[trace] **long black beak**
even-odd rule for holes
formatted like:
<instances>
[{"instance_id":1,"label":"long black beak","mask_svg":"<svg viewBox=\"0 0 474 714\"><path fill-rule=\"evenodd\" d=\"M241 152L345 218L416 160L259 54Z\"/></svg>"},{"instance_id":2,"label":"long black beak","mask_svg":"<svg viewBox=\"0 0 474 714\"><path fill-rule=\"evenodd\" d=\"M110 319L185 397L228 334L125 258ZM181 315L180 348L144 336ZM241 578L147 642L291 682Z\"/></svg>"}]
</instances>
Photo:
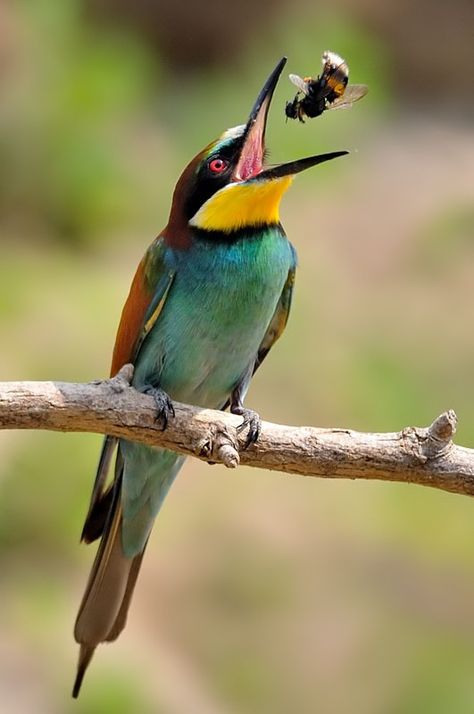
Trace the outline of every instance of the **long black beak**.
<instances>
[{"instance_id":1,"label":"long black beak","mask_svg":"<svg viewBox=\"0 0 474 714\"><path fill-rule=\"evenodd\" d=\"M265 134L268 112L273 94L284 66L288 58L283 57L272 72L260 92L252 109L242 137L242 146L238 163L234 173L234 180L241 181L256 177L262 171L265 146Z\"/></svg>"},{"instance_id":2,"label":"long black beak","mask_svg":"<svg viewBox=\"0 0 474 714\"><path fill-rule=\"evenodd\" d=\"M263 163L265 148L265 133L268 113L273 94L286 62L287 58L283 57L278 63L268 78L259 94L251 112L244 131L242 148L237 166L234 172L234 181L244 181L254 179L258 180L278 178L289 175L293 175L313 166L347 154L347 151L334 152L310 157L272 167L264 170Z\"/></svg>"},{"instance_id":3,"label":"long black beak","mask_svg":"<svg viewBox=\"0 0 474 714\"><path fill-rule=\"evenodd\" d=\"M250 132L256 125L260 125L265 130L268 111L273 95L275 89L288 58L284 56L278 63L270 75L259 94L250 114L247 124L246 132Z\"/></svg>"},{"instance_id":4,"label":"long black beak","mask_svg":"<svg viewBox=\"0 0 474 714\"><path fill-rule=\"evenodd\" d=\"M345 150L341 151L333 152L313 156L274 166L260 172L254 179L257 180L274 179L290 175L294 175L306 169L342 156L349 154L349 152Z\"/></svg>"}]
</instances>

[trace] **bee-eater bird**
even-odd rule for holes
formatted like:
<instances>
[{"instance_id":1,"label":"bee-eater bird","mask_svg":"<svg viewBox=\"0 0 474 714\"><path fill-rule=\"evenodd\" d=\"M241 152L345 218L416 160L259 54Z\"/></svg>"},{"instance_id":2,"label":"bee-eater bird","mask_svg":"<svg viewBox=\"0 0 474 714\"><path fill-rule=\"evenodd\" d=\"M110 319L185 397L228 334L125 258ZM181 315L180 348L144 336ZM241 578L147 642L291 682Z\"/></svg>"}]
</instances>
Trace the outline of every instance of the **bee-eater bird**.
<instances>
[{"instance_id":1,"label":"bee-eater bird","mask_svg":"<svg viewBox=\"0 0 474 714\"><path fill-rule=\"evenodd\" d=\"M134 363L133 387L153 396L164 429L173 414L172 399L208 408L225 409L243 417L240 429L247 429L246 446L259 439L260 419L257 413L242 406L251 378L285 328L291 303L297 257L279 221L279 203L296 173L347 153L343 151L314 156L271 167L264 167L266 121L271 98L287 58L282 58L267 80L254 105L247 124L230 129L199 153L183 171L174 191L168 224L147 250L138 267L120 321L111 367L112 376L126 363ZM123 629L146 545L155 519L167 493L185 458L168 450L105 437L82 537L86 543L101 539L75 623L75 640L80 644L79 663L72 696L77 697L87 667L98 644L115 640ZM117 447L113 484L106 486L108 467Z\"/></svg>"}]
</instances>

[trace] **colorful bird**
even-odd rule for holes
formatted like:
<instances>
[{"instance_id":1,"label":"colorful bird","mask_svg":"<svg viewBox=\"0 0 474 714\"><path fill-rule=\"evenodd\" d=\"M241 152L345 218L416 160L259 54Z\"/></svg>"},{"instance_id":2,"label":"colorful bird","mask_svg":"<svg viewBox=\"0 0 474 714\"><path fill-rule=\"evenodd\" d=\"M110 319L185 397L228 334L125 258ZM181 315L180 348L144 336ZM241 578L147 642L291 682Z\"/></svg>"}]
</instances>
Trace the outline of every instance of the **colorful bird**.
<instances>
[{"instance_id":1,"label":"colorful bird","mask_svg":"<svg viewBox=\"0 0 474 714\"><path fill-rule=\"evenodd\" d=\"M240 430L247 429L246 446L258 440L261 422L257 413L242 406L252 376L285 328L291 303L297 257L279 221L279 202L297 172L347 153L343 151L314 156L268 168L264 166L266 121L271 98L287 58L283 58L272 72L259 95L246 124L229 130L199 153L184 170L175 188L168 224L146 252L136 272L122 315L115 344L111 370L112 376L126 363L134 363L133 387L153 396L164 429L174 413L171 399L210 408L225 409L243 417ZM146 545L156 516L185 458L171 451L105 437L82 537L86 543L101 539L75 623L75 640L81 645L73 696L77 698L85 672L98 643L115 640L123 629ZM117 448L113 483L106 487L107 471Z\"/></svg>"}]
</instances>

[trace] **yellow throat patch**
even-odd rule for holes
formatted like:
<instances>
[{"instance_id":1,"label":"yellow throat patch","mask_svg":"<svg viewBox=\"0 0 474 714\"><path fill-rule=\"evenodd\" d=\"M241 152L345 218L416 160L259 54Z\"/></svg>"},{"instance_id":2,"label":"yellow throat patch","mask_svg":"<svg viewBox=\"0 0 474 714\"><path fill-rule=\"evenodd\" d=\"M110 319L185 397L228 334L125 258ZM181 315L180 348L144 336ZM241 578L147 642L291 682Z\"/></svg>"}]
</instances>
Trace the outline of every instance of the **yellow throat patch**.
<instances>
[{"instance_id":1,"label":"yellow throat patch","mask_svg":"<svg viewBox=\"0 0 474 714\"><path fill-rule=\"evenodd\" d=\"M204 230L228 232L248 227L263 225L271 225L279 222L279 207L281 199L294 177L290 175L279 178L267 180L238 183L231 183L218 191L205 202L190 221L191 225Z\"/></svg>"}]
</instances>

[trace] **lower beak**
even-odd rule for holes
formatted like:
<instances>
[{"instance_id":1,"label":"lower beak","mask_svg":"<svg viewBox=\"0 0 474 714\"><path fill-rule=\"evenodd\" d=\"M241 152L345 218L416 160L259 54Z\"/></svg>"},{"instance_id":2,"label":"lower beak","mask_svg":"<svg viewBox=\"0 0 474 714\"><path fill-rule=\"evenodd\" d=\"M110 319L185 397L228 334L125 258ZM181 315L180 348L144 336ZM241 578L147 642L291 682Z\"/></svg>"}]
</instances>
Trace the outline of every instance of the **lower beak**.
<instances>
[{"instance_id":1,"label":"lower beak","mask_svg":"<svg viewBox=\"0 0 474 714\"><path fill-rule=\"evenodd\" d=\"M273 94L287 60L284 56L278 63L264 85L251 111L243 136L243 143L237 165L233 175L233 181L242 181L272 179L295 174L316 165L347 154L347 151L334 152L305 158L265 169L263 165L265 150L265 133L268 113Z\"/></svg>"}]
</instances>

